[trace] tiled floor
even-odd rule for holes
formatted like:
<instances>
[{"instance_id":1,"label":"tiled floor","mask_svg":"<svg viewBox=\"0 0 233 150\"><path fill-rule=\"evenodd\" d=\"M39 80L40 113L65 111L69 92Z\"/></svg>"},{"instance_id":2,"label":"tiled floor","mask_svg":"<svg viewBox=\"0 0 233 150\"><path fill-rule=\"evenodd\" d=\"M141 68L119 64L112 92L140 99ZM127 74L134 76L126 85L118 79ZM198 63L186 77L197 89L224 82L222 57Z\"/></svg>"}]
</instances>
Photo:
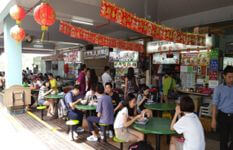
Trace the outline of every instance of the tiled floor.
<instances>
[{"instance_id":1,"label":"tiled floor","mask_svg":"<svg viewBox=\"0 0 233 150\"><path fill-rule=\"evenodd\" d=\"M49 120L45 116L45 122L51 126L51 129L50 129L29 115L25 114L13 115L13 117L5 112L9 117L1 117L4 116L2 111L0 111L0 134L1 132L0 138L1 144L4 140L6 147L8 144L7 150L11 150L11 146L15 146L19 149L21 149L20 146L24 145L24 150L26 146L30 147L30 142L34 149L35 150L76 150L106 150L104 149L113 150L117 150L117 146L119 148L120 145L110 140L108 142L111 144L107 144L99 142L95 143L86 141L87 133L80 135L80 139L74 142L68 140L68 135L66 132L66 126L64 125L64 121L56 119L57 120ZM206 142L206 150L218 150L219 143L215 140L207 139ZM161 146L161 150L168 150L168 144L166 144L166 137L162 137ZM155 139L153 135L149 135L148 137L148 141L153 147L155 144ZM126 150L131 143L127 143L129 144L124 144L124 149ZM13 140L15 144L11 145L8 143L12 143ZM84 127L86 127L86 123L84 120ZM58 129L55 131L52 129ZM5 138L10 136L10 138ZM1 148L2 150L2 145Z\"/></svg>"}]
</instances>

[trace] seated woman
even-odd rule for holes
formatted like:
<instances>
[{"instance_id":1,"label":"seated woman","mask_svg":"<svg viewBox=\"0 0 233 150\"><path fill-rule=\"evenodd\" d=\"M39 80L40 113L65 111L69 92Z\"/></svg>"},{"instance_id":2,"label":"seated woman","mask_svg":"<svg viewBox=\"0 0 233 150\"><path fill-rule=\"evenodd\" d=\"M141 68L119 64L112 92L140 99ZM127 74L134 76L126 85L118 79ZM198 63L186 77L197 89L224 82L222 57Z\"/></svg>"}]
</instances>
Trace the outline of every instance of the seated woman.
<instances>
[{"instance_id":1,"label":"seated woman","mask_svg":"<svg viewBox=\"0 0 233 150\"><path fill-rule=\"evenodd\" d=\"M145 109L144 105L149 98L149 87L145 85L142 87L142 94L139 94L137 100L137 110L139 113L143 110Z\"/></svg>"},{"instance_id":2,"label":"seated woman","mask_svg":"<svg viewBox=\"0 0 233 150\"><path fill-rule=\"evenodd\" d=\"M183 134L185 141L184 139L184 143L181 143L177 142L177 137L173 136L171 139L170 148L170 150L176 150L176 146L183 147L183 150L204 150L205 148L205 142L204 131L200 121L198 117L194 112L194 105L193 100L188 96L184 96L186 97L182 97L180 101L180 106L178 106L177 105L175 114L171 124L171 130L175 130L178 134ZM179 115L182 115L182 117L176 122L177 119Z\"/></svg>"},{"instance_id":3,"label":"seated woman","mask_svg":"<svg viewBox=\"0 0 233 150\"><path fill-rule=\"evenodd\" d=\"M49 94L54 90L50 89L49 91L50 85L49 81L44 81L46 82L43 82L41 87L40 88L38 98L38 104L41 105L49 106L47 113L48 118L49 117L52 117L54 114L54 104L53 100L45 100L45 96Z\"/></svg>"},{"instance_id":4,"label":"seated woman","mask_svg":"<svg viewBox=\"0 0 233 150\"><path fill-rule=\"evenodd\" d=\"M107 95L104 94L104 88L102 84L98 82L96 90L98 99L97 110L96 108L97 116L91 116L87 118L89 131L93 134L86 139L89 141L98 141L98 139L97 135L94 130L94 123L99 123L103 124L112 125L114 121L114 110L111 97Z\"/></svg>"},{"instance_id":5,"label":"seated woman","mask_svg":"<svg viewBox=\"0 0 233 150\"><path fill-rule=\"evenodd\" d=\"M89 100L97 98L96 93L96 84L91 86L89 91L85 94L85 98L83 99Z\"/></svg>"},{"instance_id":6,"label":"seated woman","mask_svg":"<svg viewBox=\"0 0 233 150\"><path fill-rule=\"evenodd\" d=\"M116 117L114 124L114 128L117 139L118 138L125 141L126 142L135 142L142 141L144 138L144 134L128 127L131 125L137 120L142 118L143 117L142 114L136 115L136 98L133 93L129 93L126 99L127 103L127 104L123 109L119 111Z\"/></svg>"}]
</instances>

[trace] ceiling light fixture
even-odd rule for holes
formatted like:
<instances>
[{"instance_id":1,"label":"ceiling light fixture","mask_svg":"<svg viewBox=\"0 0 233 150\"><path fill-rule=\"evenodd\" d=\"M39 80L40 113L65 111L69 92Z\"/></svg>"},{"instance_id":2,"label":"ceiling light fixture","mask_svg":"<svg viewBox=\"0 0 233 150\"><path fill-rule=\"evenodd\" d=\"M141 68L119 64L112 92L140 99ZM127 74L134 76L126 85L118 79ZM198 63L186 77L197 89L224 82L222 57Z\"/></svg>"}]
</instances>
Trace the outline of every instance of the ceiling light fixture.
<instances>
[{"instance_id":1,"label":"ceiling light fixture","mask_svg":"<svg viewBox=\"0 0 233 150\"><path fill-rule=\"evenodd\" d=\"M75 23L87 25L93 26L94 24L92 22L88 22L74 19L70 20Z\"/></svg>"}]
</instances>

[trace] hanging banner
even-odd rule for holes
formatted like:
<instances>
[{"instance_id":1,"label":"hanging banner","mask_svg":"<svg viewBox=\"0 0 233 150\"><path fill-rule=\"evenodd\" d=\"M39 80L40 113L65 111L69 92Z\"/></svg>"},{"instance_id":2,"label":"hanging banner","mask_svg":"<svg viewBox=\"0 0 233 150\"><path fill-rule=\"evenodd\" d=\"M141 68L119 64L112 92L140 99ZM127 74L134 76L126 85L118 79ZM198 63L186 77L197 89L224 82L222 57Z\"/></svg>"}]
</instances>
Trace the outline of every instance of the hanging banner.
<instances>
[{"instance_id":1,"label":"hanging banner","mask_svg":"<svg viewBox=\"0 0 233 150\"><path fill-rule=\"evenodd\" d=\"M129 50L133 51L144 52L144 45L136 43L126 41L114 38L91 32L85 29L79 28L81 27L76 27L66 22L62 21L60 21L60 25L59 30L60 32L73 38L84 40L94 44L97 44L102 46L106 46L112 48L118 48L124 50Z\"/></svg>"},{"instance_id":2,"label":"hanging banner","mask_svg":"<svg viewBox=\"0 0 233 150\"><path fill-rule=\"evenodd\" d=\"M102 0L101 5L100 12L100 16L101 16L111 21L121 25L127 28L142 34L153 37L155 39L170 41L177 43L182 43L188 45L194 45L205 46L205 35L186 33L170 28L156 24L143 18L140 18L122 8L119 7L105 0Z\"/></svg>"}]
</instances>

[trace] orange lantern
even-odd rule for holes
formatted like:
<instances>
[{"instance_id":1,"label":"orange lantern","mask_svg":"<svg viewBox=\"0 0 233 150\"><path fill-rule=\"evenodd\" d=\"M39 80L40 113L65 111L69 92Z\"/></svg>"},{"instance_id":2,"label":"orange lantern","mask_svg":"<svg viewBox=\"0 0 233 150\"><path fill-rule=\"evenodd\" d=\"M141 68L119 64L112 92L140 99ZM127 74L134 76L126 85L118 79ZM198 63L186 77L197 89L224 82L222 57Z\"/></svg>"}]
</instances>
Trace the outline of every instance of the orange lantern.
<instances>
[{"instance_id":1,"label":"orange lantern","mask_svg":"<svg viewBox=\"0 0 233 150\"><path fill-rule=\"evenodd\" d=\"M10 31L10 34L12 38L18 42L21 42L25 37L25 33L24 29L19 26L20 25L16 25L12 27Z\"/></svg>"},{"instance_id":2,"label":"orange lantern","mask_svg":"<svg viewBox=\"0 0 233 150\"><path fill-rule=\"evenodd\" d=\"M35 8L34 13L34 18L37 23L41 25L41 30L43 31L42 36L42 40L44 36L44 32L48 30L48 26L50 26L54 24L56 20L56 15L54 10L50 5L50 4L46 2L43 2Z\"/></svg>"},{"instance_id":3,"label":"orange lantern","mask_svg":"<svg viewBox=\"0 0 233 150\"><path fill-rule=\"evenodd\" d=\"M11 7L10 11L10 15L12 18L12 19L16 20L16 23L19 24L20 24L20 23L24 18L26 15L24 8L20 6L17 5L13 5L15 6Z\"/></svg>"}]
</instances>

